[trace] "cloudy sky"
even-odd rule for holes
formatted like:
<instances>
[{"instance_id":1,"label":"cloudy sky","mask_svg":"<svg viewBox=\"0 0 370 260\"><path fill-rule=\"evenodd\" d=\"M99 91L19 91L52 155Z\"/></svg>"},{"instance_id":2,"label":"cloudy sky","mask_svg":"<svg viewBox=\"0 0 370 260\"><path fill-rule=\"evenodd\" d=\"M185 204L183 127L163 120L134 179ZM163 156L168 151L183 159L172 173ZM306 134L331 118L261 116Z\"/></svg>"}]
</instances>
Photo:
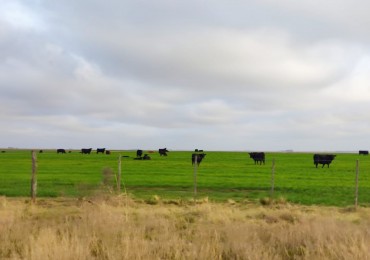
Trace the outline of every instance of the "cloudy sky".
<instances>
[{"instance_id":1,"label":"cloudy sky","mask_svg":"<svg viewBox=\"0 0 370 260\"><path fill-rule=\"evenodd\" d=\"M164 147L173 150L253 150L276 151L291 149L298 151L353 151L370 148L370 2L363 0L187 0L106 0L0 0L0 147L39 148L59 148L106 147L110 149L156 149Z\"/></svg>"}]
</instances>

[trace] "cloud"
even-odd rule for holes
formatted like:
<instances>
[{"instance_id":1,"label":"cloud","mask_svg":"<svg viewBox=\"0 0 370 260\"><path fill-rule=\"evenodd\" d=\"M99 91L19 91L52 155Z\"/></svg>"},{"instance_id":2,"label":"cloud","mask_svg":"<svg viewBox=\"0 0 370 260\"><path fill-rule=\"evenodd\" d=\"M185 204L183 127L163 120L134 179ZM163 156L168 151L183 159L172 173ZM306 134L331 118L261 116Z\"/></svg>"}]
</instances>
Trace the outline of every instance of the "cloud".
<instances>
[{"instance_id":1,"label":"cloud","mask_svg":"<svg viewBox=\"0 0 370 260\"><path fill-rule=\"evenodd\" d=\"M30 30L39 31L44 30L48 27L43 20L33 8L26 5L19 1L13 0L15 1L9 0L5 0L1 2L0 17L0 21L4 22L9 25L16 30Z\"/></svg>"},{"instance_id":2,"label":"cloud","mask_svg":"<svg viewBox=\"0 0 370 260\"><path fill-rule=\"evenodd\" d=\"M136 147L166 147L174 149L192 149L199 146L204 149L267 149L276 150L289 148L299 150L322 149L353 149L363 143L370 122L367 114L369 97L369 51L367 37L359 25L369 23L361 1L350 5L340 0L336 6L323 4L316 1L252 1L248 3L241 1L157 1L153 2L135 1L35 1L6 1L0 5L0 118L5 126L0 131L5 146L32 147L36 146L59 147L62 140L67 147L93 146Z\"/></svg>"}]
</instances>

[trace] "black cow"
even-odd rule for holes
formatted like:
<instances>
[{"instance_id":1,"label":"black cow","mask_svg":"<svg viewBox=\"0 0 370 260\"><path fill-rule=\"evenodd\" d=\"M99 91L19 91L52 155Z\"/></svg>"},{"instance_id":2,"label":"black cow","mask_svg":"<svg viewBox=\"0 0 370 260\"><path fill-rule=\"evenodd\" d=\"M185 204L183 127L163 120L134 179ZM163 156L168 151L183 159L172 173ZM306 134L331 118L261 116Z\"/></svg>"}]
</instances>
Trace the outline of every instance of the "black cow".
<instances>
[{"instance_id":1,"label":"black cow","mask_svg":"<svg viewBox=\"0 0 370 260\"><path fill-rule=\"evenodd\" d=\"M143 153L143 150L137 150L136 153L136 157L141 157Z\"/></svg>"},{"instance_id":2,"label":"black cow","mask_svg":"<svg viewBox=\"0 0 370 260\"><path fill-rule=\"evenodd\" d=\"M193 166L195 162L196 162L198 166L199 166L199 165L206 155L205 153L193 153L191 158L192 162L192 164Z\"/></svg>"},{"instance_id":3,"label":"black cow","mask_svg":"<svg viewBox=\"0 0 370 260\"><path fill-rule=\"evenodd\" d=\"M330 163L333 161L336 156L337 155L327 154L314 154L313 159L314 159L314 163L317 169L318 165L318 164L322 164L322 169L325 165L325 164L329 167Z\"/></svg>"},{"instance_id":4,"label":"black cow","mask_svg":"<svg viewBox=\"0 0 370 260\"><path fill-rule=\"evenodd\" d=\"M111 151L109 150L107 150L105 151L106 155L110 155L111 153Z\"/></svg>"},{"instance_id":5,"label":"black cow","mask_svg":"<svg viewBox=\"0 0 370 260\"><path fill-rule=\"evenodd\" d=\"M81 151L82 154L90 154L92 150L92 148L82 148Z\"/></svg>"},{"instance_id":6,"label":"black cow","mask_svg":"<svg viewBox=\"0 0 370 260\"><path fill-rule=\"evenodd\" d=\"M97 148L97 154L101 153L104 154L105 152L105 148Z\"/></svg>"},{"instance_id":7,"label":"black cow","mask_svg":"<svg viewBox=\"0 0 370 260\"><path fill-rule=\"evenodd\" d=\"M159 149L158 151L161 157L163 154L163 156L167 156L167 152L170 152L166 149L168 148L162 148L164 149Z\"/></svg>"},{"instance_id":8,"label":"black cow","mask_svg":"<svg viewBox=\"0 0 370 260\"><path fill-rule=\"evenodd\" d=\"M134 160L151 160L151 157L147 154L146 153L143 157L139 156L139 157L134 158Z\"/></svg>"},{"instance_id":9,"label":"black cow","mask_svg":"<svg viewBox=\"0 0 370 260\"><path fill-rule=\"evenodd\" d=\"M62 153L62 154L66 153L65 149L57 149L57 154Z\"/></svg>"},{"instance_id":10,"label":"black cow","mask_svg":"<svg viewBox=\"0 0 370 260\"><path fill-rule=\"evenodd\" d=\"M369 155L369 152L366 150L360 150L359 153L359 155Z\"/></svg>"},{"instance_id":11,"label":"black cow","mask_svg":"<svg viewBox=\"0 0 370 260\"><path fill-rule=\"evenodd\" d=\"M203 150L195 149L195 152L203 152Z\"/></svg>"},{"instance_id":12,"label":"black cow","mask_svg":"<svg viewBox=\"0 0 370 260\"><path fill-rule=\"evenodd\" d=\"M252 152L248 154L251 156L249 157L253 159L255 164L256 164L260 163L258 164L262 165L262 163L265 164L265 153L263 152Z\"/></svg>"}]
</instances>

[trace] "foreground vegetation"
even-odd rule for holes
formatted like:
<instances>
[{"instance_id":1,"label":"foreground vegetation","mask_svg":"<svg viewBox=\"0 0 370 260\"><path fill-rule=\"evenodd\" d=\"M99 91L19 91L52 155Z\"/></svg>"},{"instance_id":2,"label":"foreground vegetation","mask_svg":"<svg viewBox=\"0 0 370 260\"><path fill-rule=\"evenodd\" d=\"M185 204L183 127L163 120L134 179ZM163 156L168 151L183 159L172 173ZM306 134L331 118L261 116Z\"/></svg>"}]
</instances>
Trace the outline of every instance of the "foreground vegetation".
<instances>
[{"instance_id":1,"label":"foreground vegetation","mask_svg":"<svg viewBox=\"0 0 370 260\"><path fill-rule=\"evenodd\" d=\"M39 198L36 204L31 204L28 199L0 197L0 259L158 259L319 259L370 259L370 232L370 209L362 208L355 211L350 208L324 207L291 205L282 200L268 205L237 203L231 200L225 203L211 203L204 199L197 202L178 200L163 200L157 196L153 197L150 203L136 201L124 196L98 196L87 199L61 198Z\"/></svg>"},{"instance_id":2,"label":"foreground vegetation","mask_svg":"<svg viewBox=\"0 0 370 260\"><path fill-rule=\"evenodd\" d=\"M258 201L262 198L270 196L271 186L272 160L275 159L275 171L274 198L283 197L289 202L310 205L332 205L345 207L354 204L356 160L360 161L359 194L359 203L363 206L368 206L370 201L370 157L347 153L339 153L329 168L314 168L312 153L266 153L266 165L255 165L246 152L207 152L197 172L197 197L208 197L210 201L226 202L229 198L237 202ZM193 177L194 169L191 163L191 151L170 151L167 157L161 157L157 152L148 154L153 158L149 161L132 160L136 155L136 151L112 151L111 155L96 154L84 155L74 151L64 154L57 154L55 150L44 150L43 154L38 152L38 185L37 196L42 197L83 197L91 195L101 184L105 175L111 173L111 186L113 191L115 184L115 177L118 171L118 156L122 154L122 190L126 190L129 196L145 200L155 195L168 199L182 199L187 200L193 197ZM0 195L8 196L29 196L30 190L31 162L31 151L17 150L8 150L0 154Z\"/></svg>"}]
</instances>

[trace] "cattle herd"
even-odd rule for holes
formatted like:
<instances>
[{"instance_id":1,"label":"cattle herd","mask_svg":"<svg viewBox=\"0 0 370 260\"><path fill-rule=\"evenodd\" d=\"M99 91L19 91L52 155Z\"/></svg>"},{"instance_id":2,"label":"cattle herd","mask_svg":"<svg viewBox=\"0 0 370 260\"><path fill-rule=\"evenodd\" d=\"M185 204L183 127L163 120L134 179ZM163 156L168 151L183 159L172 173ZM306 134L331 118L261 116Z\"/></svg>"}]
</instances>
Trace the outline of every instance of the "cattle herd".
<instances>
[{"instance_id":1,"label":"cattle herd","mask_svg":"<svg viewBox=\"0 0 370 260\"><path fill-rule=\"evenodd\" d=\"M329 169L329 166L335 158L337 156L333 154L313 154L313 161L316 168L318 168L319 163L323 168L326 164ZM203 150L195 149L191 156L191 161L193 166L195 164L199 166L202 161L206 155ZM265 152L249 152L249 157L253 160L255 165L260 165L265 164ZM136 150L136 156L133 160L151 160L151 158L146 152L143 156L143 150ZM97 154L101 153L109 155L111 152L105 148L97 148L96 151ZM168 151L167 148L159 148L158 152L160 156L167 156ZM91 154L93 148L82 148L79 153L86 154ZM369 155L369 152L366 150L359 150L359 155ZM57 149L57 153L66 154L66 149ZM149 151L149 153L154 153L154 151ZM69 150L68 153L72 153ZM39 151L42 153L42 150ZM1 151L4 152L6 151ZM124 156L127 157L129 156Z\"/></svg>"},{"instance_id":2,"label":"cattle herd","mask_svg":"<svg viewBox=\"0 0 370 260\"><path fill-rule=\"evenodd\" d=\"M321 164L322 165L322 169L326 164L329 169L329 166L335 158L337 156L333 154L314 154L313 157L314 164L317 169L319 164ZM254 160L254 164L257 164L262 165L262 163L265 164L265 153L263 152L250 152L249 154L252 159ZM367 155L370 153L366 150L360 150L359 153L359 155Z\"/></svg>"}]
</instances>

